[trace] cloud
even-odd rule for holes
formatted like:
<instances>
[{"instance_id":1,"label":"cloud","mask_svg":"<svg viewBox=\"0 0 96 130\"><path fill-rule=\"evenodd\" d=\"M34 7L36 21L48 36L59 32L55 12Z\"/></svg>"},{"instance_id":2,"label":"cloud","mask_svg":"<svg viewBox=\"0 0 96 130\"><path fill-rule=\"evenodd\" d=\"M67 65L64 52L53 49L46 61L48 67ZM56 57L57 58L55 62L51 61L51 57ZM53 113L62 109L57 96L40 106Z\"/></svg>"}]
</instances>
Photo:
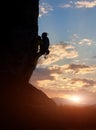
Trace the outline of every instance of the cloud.
<instances>
[{"instance_id":1,"label":"cloud","mask_svg":"<svg viewBox=\"0 0 96 130\"><path fill-rule=\"evenodd\" d=\"M91 87L96 86L96 81L94 80L82 79L78 78L74 78L71 80L73 85L74 83L76 86L80 85L82 87Z\"/></svg>"},{"instance_id":2,"label":"cloud","mask_svg":"<svg viewBox=\"0 0 96 130\"><path fill-rule=\"evenodd\" d=\"M65 58L68 59L72 59L78 57L78 53L75 49L74 46L72 46L64 43L62 44L55 44L50 47L50 54L48 55L48 59L44 60L41 56L41 59L39 61L39 66L41 64L45 65L49 65L56 62L61 60Z\"/></svg>"},{"instance_id":3,"label":"cloud","mask_svg":"<svg viewBox=\"0 0 96 130\"><path fill-rule=\"evenodd\" d=\"M63 78L60 74L56 73L52 74L52 72L50 73L51 77L53 74L53 78L51 80L46 78L46 75L44 79L40 80L38 79L38 75L37 77L37 81L35 80L31 81L34 86L35 83L35 86L42 90L50 97L54 97L58 95L58 96L62 96L67 93L73 93L77 92L76 93L80 92L84 93L83 92L89 93L88 92L92 93L92 92L96 94L96 80L92 80L84 78L85 79L78 78L74 78L74 76L70 78L66 77L67 78Z\"/></svg>"},{"instance_id":4,"label":"cloud","mask_svg":"<svg viewBox=\"0 0 96 130\"><path fill-rule=\"evenodd\" d=\"M69 4L65 4L60 6L62 8L68 8L72 6Z\"/></svg>"},{"instance_id":5,"label":"cloud","mask_svg":"<svg viewBox=\"0 0 96 130\"><path fill-rule=\"evenodd\" d=\"M35 71L35 76L33 72L34 77L33 75L34 80L38 80L36 79L41 80L54 80L53 76L51 76L51 74L52 72L48 70L50 69L45 68L37 68Z\"/></svg>"},{"instance_id":6,"label":"cloud","mask_svg":"<svg viewBox=\"0 0 96 130\"><path fill-rule=\"evenodd\" d=\"M90 74L95 74L96 72L96 66L89 66L81 64L67 64L63 65L60 66L58 65L53 65L48 67L49 71L53 72L51 73L55 73L55 72L59 74L67 73L68 75L68 73L75 74L83 74L81 75Z\"/></svg>"},{"instance_id":7,"label":"cloud","mask_svg":"<svg viewBox=\"0 0 96 130\"><path fill-rule=\"evenodd\" d=\"M90 39L85 38L83 39L79 42L77 43L79 44L83 44L92 45L93 43L94 42Z\"/></svg>"},{"instance_id":8,"label":"cloud","mask_svg":"<svg viewBox=\"0 0 96 130\"><path fill-rule=\"evenodd\" d=\"M78 64L79 65L73 64L69 64L71 65L66 65L65 68L66 71L69 72L67 71L72 72L78 74L85 74L92 73L96 73L96 66L90 66L84 65L80 64L82 65Z\"/></svg>"},{"instance_id":9,"label":"cloud","mask_svg":"<svg viewBox=\"0 0 96 130\"><path fill-rule=\"evenodd\" d=\"M51 11L53 11L53 7L49 4L44 2L40 2L39 9L39 17L43 17L42 16L47 14Z\"/></svg>"},{"instance_id":10,"label":"cloud","mask_svg":"<svg viewBox=\"0 0 96 130\"><path fill-rule=\"evenodd\" d=\"M58 81L59 87L60 85L60 81L67 82L67 86L69 81L70 82L72 78L76 76L77 77L81 77L77 75L81 75L82 75L86 77L85 73L86 74L91 74L89 75L96 74L96 66L91 66L81 65L71 64L67 64L65 65L60 65L62 66L57 65L53 65L46 68L42 68L38 67L34 72L31 78L31 81L37 82L39 81L44 83L44 81L51 82ZM76 75L74 75L75 73Z\"/></svg>"},{"instance_id":11,"label":"cloud","mask_svg":"<svg viewBox=\"0 0 96 130\"><path fill-rule=\"evenodd\" d=\"M73 2L71 1L69 1L69 2L65 4L65 3L60 5L59 7L62 8L69 8L73 6Z\"/></svg>"},{"instance_id":12,"label":"cloud","mask_svg":"<svg viewBox=\"0 0 96 130\"><path fill-rule=\"evenodd\" d=\"M79 38L78 34L74 34L70 37L73 39L75 39Z\"/></svg>"},{"instance_id":13,"label":"cloud","mask_svg":"<svg viewBox=\"0 0 96 130\"><path fill-rule=\"evenodd\" d=\"M91 8L96 7L96 0L89 0L91 1L87 0L82 1L84 0L79 0L75 2L71 1L68 2L70 3L64 4L63 4L59 7L64 8L80 8L78 9L83 8Z\"/></svg>"},{"instance_id":14,"label":"cloud","mask_svg":"<svg viewBox=\"0 0 96 130\"><path fill-rule=\"evenodd\" d=\"M87 0L86 1L80 0L82 1L78 1L74 3L76 8L91 8L96 7L96 0L89 1Z\"/></svg>"},{"instance_id":15,"label":"cloud","mask_svg":"<svg viewBox=\"0 0 96 130\"><path fill-rule=\"evenodd\" d=\"M30 77L30 82L35 86L44 91L48 96L52 97L57 95L57 92L59 97L62 94L72 92L72 93L82 91L82 92L87 91L85 92L95 93L96 95L96 79L92 78L93 77L96 73L96 66L92 66L71 64L68 64L64 65L53 65L46 68L41 67L41 68L39 67L35 70L31 78ZM87 78L86 74L90 75L91 77L91 78ZM81 77L79 76L82 75Z\"/></svg>"}]
</instances>

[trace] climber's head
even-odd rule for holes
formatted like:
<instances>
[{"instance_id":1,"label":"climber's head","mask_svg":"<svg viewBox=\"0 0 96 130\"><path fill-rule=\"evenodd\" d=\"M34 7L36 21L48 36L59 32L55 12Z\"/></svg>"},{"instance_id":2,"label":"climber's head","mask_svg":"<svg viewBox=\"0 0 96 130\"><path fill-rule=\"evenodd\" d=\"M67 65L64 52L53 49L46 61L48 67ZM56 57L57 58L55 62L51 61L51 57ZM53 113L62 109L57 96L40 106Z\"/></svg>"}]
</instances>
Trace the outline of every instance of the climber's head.
<instances>
[{"instance_id":1,"label":"climber's head","mask_svg":"<svg viewBox=\"0 0 96 130\"><path fill-rule=\"evenodd\" d=\"M47 37L48 33L47 32L43 32L42 34L42 38L45 37Z\"/></svg>"}]
</instances>

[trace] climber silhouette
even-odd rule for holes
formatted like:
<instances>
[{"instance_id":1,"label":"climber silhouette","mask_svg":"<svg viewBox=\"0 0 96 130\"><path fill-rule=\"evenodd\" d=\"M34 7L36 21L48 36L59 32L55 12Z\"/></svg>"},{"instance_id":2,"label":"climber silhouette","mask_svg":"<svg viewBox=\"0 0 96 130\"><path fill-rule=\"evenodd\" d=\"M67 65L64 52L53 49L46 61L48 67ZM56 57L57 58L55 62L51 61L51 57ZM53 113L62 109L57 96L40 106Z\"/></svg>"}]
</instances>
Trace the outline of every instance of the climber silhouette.
<instances>
[{"instance_id":1,"label":"climber silhouette","mask_svg":"<svg viewBox=\"0 0 96 130\"><path fill-rule=\"evenodd\" d=\"M43 32L42 35L42 43L40 45L40 51L41 55L45 55L44 58L46 58L46 55L50 54L49 53L49 48L50 42L48 36L47 38L48 33L47 32Z\"/></svg>"}]
</instances>

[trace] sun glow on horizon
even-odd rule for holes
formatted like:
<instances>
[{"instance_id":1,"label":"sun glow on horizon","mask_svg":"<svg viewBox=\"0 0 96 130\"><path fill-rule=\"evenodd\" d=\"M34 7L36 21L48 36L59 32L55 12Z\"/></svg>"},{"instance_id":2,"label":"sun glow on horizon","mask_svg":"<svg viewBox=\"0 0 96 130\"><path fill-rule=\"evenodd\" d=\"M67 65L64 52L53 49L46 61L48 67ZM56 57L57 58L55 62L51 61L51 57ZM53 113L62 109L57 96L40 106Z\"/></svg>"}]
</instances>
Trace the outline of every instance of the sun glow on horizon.
<instances>
[{"instance_id":1,"label":"sun glow on horizon","mask_svg":"<svg viewBox=\"0 0 96 130\"><path fill-rule=\"evenodd\" d=\"M83 101L81 96L79 95L64 95L64 97L62 97L68 100L72 103L72 102L75 103L82 103Z\"/></svg>"},{"instance_id":2,"label":"sun glow on horizon","mask_svg":"<svg viewBox=\"0 0 96 130\"><path fill-rule=\"evenodd\" d=\"M82 100L83 99L79 96L75 95L73 96L72 97L71 95L70 100L76 103L80 103Z\"/></svg>"}]
</instances>

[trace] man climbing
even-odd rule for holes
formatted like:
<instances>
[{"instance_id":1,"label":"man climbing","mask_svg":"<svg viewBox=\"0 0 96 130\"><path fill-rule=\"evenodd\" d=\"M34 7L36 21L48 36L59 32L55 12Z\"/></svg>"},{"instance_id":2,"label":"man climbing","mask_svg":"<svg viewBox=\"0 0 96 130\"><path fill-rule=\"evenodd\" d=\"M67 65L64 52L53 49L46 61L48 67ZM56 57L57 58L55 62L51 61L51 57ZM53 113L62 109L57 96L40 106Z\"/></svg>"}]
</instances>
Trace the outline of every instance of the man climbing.
<instances>
[{"instance_id":1,"label":"man climbing","mask_svg":"<svg viewBox=\"0 0 96 130\"><path fill-rule=\"evenodd\" d=\"M46 55L50 54L49 53L49 44L50 46L49 38L47 36L48 33L44 32L42 34L42 44L40 46L40 52L43 56L43 53L45 55L44 57L46 60Z\"/></svg>"}]
</instances>

